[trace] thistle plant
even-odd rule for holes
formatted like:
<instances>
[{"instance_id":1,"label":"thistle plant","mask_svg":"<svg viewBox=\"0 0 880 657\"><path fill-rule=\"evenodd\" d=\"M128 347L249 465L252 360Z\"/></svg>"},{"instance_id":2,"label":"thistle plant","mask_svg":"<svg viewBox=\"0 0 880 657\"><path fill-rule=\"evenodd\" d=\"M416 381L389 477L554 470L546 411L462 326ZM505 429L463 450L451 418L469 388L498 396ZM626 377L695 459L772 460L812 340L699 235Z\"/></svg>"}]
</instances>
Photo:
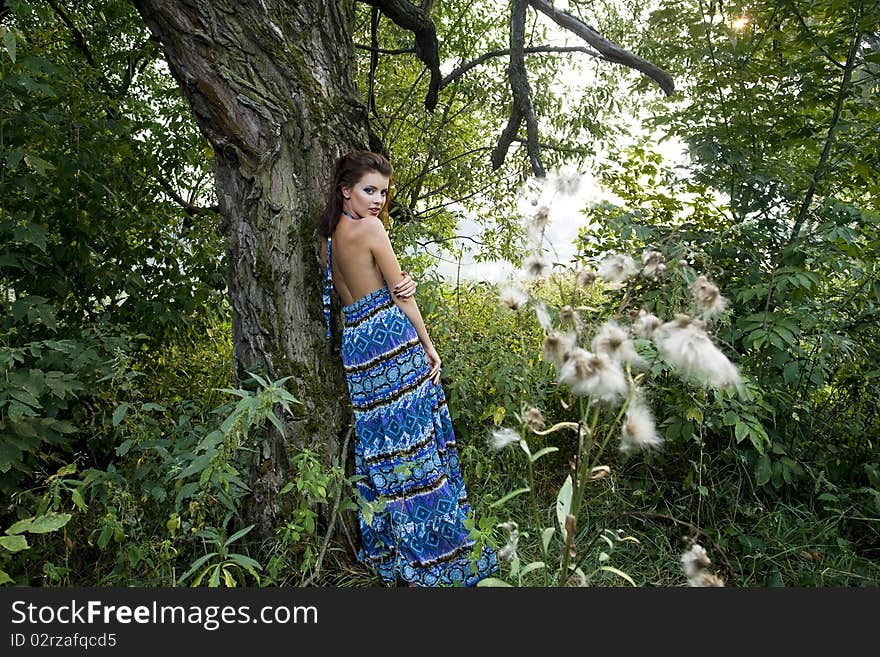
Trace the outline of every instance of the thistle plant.
<instances>
[{"instance_id":1,"label":"thistle plant","mask_svg":"<svg viewBox=\"0 0 880 657\"><path fill-rule=\"evenodd\" d=\"M530 492L534 509L541 506L535 486L535 468L540 458L560 450L552 445L533 452L531 444L539 437L570 437L575 454L556 494L556 522L546 526L548 519L536 514L533 520L544 560L520 564L516 545L530 533L511 520L498 526L509 536L498 556L509 563L511 576L521 583L524 572L544 571L544 583L560 586L589 584L597 572L611 572L635 585L629 575L607 563L610 550L603 549L635 538L607 529L583 546L579 544L578 523L590 514L584 503L586 489L613 475L610 459L612 447L627 455L664 447L651 401L650 386L656 376L667 370L689 385L738 392L741 382L739 371L716 344L709 325L727 309L727 301L706 275L696 275L685 262L671 261L656 247L638 254L612 253L588 269L569 268L565 273L554 273L539 256L532 255L525 261L520 283L511 283L502 293L499 302L518 314L533 312L544 333L543 360L552 364L557 384L570 400L562 405L571 418L546 428L543 412L525 401L517 417L520 426L494 429L488 443L494 452L517 447L527 459L528 485L517 489L492 505L499 505L517 496ZM657 317L632 297L639 281L687 288L687 301L670 317ZM608 318L590 306L580 305L591 286L594 292L622 295L616 314ZM558 290L558 306L541 297L541 283L547 276ZM541 240L549 217L542 205L531 222L540 228ZM586 561L600 545L596 568L587 575ZM483 585L504 584L503 580L490 580ZM540 245L532 245L531 253L540 253Z\"/></svg>"}]
</instances>

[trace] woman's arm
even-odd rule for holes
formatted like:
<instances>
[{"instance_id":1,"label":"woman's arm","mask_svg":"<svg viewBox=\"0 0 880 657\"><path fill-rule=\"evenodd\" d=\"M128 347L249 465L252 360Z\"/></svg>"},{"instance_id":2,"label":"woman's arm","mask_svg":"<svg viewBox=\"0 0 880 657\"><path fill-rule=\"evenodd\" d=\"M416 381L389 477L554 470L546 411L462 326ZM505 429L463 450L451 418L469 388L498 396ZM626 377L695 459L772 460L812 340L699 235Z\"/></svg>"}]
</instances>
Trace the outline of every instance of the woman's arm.
<instances>
[{"instance_id":1,"label":"woman's arm","mask_svg":"<svg viewBox=\"0 0 880 657\"><path fill-rule=\"evenodd\" d=\"M377 220L368 224L367 235L367 244L386 282L390 288L399 283L402 277L400 267L387 233L381 223ZM429 336L419 309L414 297L406 299L401 299L392 294L392 300L410 320L426 352L431 368L429 376L433 379L435 384L439 383L441 362L432 341Z\"/></svg>"}]
</instances>

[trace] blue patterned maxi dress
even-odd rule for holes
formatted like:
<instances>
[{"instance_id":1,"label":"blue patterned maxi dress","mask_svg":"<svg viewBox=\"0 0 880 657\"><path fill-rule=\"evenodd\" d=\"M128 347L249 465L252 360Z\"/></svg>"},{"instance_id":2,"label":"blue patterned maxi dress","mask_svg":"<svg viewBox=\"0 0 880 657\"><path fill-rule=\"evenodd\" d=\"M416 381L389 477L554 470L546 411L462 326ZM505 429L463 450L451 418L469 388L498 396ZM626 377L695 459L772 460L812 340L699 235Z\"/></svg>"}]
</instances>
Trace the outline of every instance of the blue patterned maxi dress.
<instances>
[{"instance_id":1,"label":"blue patterned maxi dress","mask_svg":"<svg viewBox=\"0 0 880 657\"><path fill-rule=\"evenodd\" d=\"M429 380L430 365L412 323L393 301L386 285L343 308L342 359L355 418L355 475L362 475L356 486L366 502L385 499L385 509L373 514L370 523L358 512L362 543L357 558L390 583L399 579L420 586L471 586L497 570L496 553L484 547L477 558L470 556L475 545L463 523L470 509L461 475L453 428L442 387ZM331 242L328 238L323 301L328 338L330 334Z\"/></svg>"}]
</instances>

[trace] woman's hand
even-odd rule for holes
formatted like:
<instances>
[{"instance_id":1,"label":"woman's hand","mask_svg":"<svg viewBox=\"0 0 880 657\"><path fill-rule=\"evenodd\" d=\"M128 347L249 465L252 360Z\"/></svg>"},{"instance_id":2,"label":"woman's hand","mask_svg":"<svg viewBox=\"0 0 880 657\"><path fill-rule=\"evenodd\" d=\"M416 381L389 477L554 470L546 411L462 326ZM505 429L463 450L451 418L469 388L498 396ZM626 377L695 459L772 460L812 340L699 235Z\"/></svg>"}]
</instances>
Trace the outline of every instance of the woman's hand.
<instances>
[{"instance_id":1,"label":"woman's hand","mask_svg":"<svg viewBox=\"0 0 880 657\"><path fill-rule=\"evenodd\" d=\"M400 273L405 277L394 287L393 291L394 295L401 299L408 299L414 295L416 288L415 283L405 270Z\"/></svg>"},{"instance_id":2,"label":"woman's hand","mask_svg":"<svg viewBox=\"0 0 880 657\"><path fill-rule=\"evenodd\" d=\"M431 368L429 374L429 376L435 385L439 385L442 368L441 367L441 360L432 344L431 346L425 349L428 361Z\"/></svg>"}]
</instances>

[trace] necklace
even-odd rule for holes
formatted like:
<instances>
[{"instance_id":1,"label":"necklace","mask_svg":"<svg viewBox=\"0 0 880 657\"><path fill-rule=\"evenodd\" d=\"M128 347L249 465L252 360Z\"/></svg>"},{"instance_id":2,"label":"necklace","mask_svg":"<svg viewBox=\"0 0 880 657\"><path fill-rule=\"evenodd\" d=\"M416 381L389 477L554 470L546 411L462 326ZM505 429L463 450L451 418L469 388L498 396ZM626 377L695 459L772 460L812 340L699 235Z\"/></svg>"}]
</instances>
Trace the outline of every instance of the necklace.
<instances>
[{"instance_id":1,"label":"necklace","mask_svg":"<svg viewBox=\"0 0 880 657\"><path fill-rule=\"evenodd\" d=\"M347 216L356 221L360 220L360 218L356 217L347 211L343 209L342 208L341 213Z\"/></svg>"}]
</instances>

